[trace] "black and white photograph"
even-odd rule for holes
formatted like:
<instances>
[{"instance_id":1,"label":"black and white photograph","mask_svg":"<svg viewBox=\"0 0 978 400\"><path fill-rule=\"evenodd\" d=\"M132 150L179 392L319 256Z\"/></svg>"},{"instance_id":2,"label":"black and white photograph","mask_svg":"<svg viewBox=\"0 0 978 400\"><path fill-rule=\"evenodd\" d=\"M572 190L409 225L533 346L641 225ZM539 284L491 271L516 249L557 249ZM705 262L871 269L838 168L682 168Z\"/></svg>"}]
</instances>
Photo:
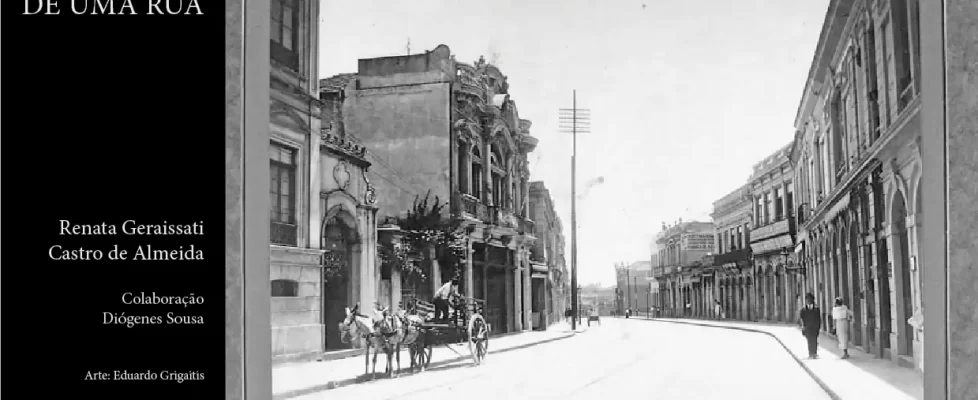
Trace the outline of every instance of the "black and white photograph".
<instances>
[{"instance_id":1,"label":"black and white photograph","mask_svg":"<svg viewBox=\"0 0 978 400\"><path fill-rule=\"evenodd\" d=\"M9 118L36 122L31 130L9 129L7 149L35 156L43 168L7 170L8 264L8 349L24 348L25 357L8 350L8 389L26 385L31 397L159 398L252 400L553 399L978 400L978 3L974 0L567 0L487 1L459 0L21 0L6 2Z\"/></svg>"},{"instance_id":2,"label":"black and white photograph","mask_svg":"<svg viewBox=\"0 0 978 400\"><path fill-rule=\"evenodd\" d=\"M927 184L927 138L929 106L944 112L952 80L930 97L924 89L947 69L927 44L941 39L941 7L926 11L918 0L636 2L304 1L280 0L271 5L268 142L270 162L269 246L271 391L274 399L591 398L618 394L659 399L924 399L931 368L941 368L946 354L933 354L925 318L945 318L926 291L945 278L940 255L928 252L924 221L943 218L943 209L927 206L928 196L943 196ZM960 52L974 70L974 16ZM957 99L974 108L973 74L969 86ZM974 149L962 158L974 172ZM974 14L975 5L956 5Z\"/></svg>"}]
</instances>

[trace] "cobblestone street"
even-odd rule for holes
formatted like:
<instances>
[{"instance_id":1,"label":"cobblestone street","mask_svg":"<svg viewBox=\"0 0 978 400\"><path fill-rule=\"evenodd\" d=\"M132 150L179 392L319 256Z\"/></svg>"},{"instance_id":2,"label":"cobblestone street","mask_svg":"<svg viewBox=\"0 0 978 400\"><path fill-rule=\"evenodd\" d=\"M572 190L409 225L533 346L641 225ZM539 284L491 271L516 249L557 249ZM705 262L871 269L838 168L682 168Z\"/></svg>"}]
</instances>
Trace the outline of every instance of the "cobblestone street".
<instances>
[{"instance_id":1,"label":"cobblestone street","mask_svg":"<svg viewBox=\"0 0 978 400\"><path fill-rule=\"evenodd\" d=\"M826 399L830 398L774 339L754 333L662 323L654 323L605 318L603 324L573 337L515 351L489 356L482 366L474 367L468 360L441 366L419 374L403 376L397 379L384 379L298 397L303 400L324 399L422 399L463 397L467 399L531 398L596 399L618 394L632 398L678 399L724 399L748 397L752 399Z\"/></svg>"}]
</instances>

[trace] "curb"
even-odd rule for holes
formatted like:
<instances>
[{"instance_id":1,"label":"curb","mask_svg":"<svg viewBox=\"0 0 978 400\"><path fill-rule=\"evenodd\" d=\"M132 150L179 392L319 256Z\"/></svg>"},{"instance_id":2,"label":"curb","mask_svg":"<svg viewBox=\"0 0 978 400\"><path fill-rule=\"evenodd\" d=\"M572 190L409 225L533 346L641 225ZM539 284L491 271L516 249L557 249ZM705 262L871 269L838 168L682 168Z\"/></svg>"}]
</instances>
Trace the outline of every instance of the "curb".
<instances>
[{"instance_id":1,"label":"curb","mask_svg":"<svg viewBox=\"0 0 978 400\"><path fill-rule=\"evenodd\" d=\"M361 375L357 377L331 381L313 386L273 395L273 400L282 400L315 393L323 391L336 389L359 383L367 383ZM569 338L580 332L569 332L556 337L497 350L490 350L487 354L499 354L522 349ZM455 357L431 363L427 368L430 369L471 358L468 356L455 356Z\"/></svg>"},{"instance_id":2,"label":"curb","mask_svg":"<svg viewBox=\"0 0 978 400\"><path fill-rule=\"evenodd\" d=\"M662 322L713 328L735 330L747 332L764 334L776 340L782 347L806 372L829 396L833 400L841 400L841 397L834 391L821 379L798 357L793 353L781 339L774 334L770 332L758 329L730 326L724 326L681 321L675 321L652 318L641 318L640 320L655 322Z\"/></svg>"}]
</instances>

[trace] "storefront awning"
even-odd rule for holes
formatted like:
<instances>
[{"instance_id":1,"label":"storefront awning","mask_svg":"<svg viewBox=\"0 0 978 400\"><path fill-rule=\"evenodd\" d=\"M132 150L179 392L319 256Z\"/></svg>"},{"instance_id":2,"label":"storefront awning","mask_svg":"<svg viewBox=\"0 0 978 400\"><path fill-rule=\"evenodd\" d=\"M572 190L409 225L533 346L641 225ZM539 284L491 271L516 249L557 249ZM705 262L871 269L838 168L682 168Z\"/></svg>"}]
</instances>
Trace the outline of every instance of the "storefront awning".
<instances>
[{"instance_id":1,"label":"storefront awning","mask_svg":"<svg viewBox=\"0 0 978 400\"><path fill-rule=\"evenodd\" d=\"M760 254L772 252L787 248L795 248L790 235L782 235L779 236L751 244L751 249L754 254Z\"/></svg>"},{"instance_id":2,"label":"storefront awning","mask_svg":"<svg viewBox=\"0 0 978 400\"><path fill-rule=\"evenodd\" d=\"M751 255L751 249L747 248L743 249L737 250L734 251L714 256L714 266L723 266L727 264L732 263L744 262L749 260Z\"/></svg>"}]
</instances>

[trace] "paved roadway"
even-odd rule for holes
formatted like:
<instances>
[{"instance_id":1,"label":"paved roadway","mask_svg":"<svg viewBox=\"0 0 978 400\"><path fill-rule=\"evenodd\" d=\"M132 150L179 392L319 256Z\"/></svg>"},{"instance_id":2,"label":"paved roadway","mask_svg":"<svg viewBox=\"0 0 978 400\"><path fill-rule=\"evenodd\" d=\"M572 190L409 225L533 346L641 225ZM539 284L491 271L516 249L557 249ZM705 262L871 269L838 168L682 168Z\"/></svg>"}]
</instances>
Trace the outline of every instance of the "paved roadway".
<instances>
[{"instance_id":1,"label":"paved roadway","mask_svg":"<svg viewBox=\"0 0 978 400\"><path fill-rule=\"evenodd\" d=\"M416 399L420 400L445 399L601 399L622 398L668 400L674 399L829 400L828 396L774 339L762 334L651 321L603 318L603 326L594 326L586 332L570 338L501 354L490 354L485 364L475 367L468 361L432 369L415 375L405 374L396 379L383 379L294 398L298 400L329 399ZM434 351L451 351L436 347Z\"/></svg>"}]
</instances>

